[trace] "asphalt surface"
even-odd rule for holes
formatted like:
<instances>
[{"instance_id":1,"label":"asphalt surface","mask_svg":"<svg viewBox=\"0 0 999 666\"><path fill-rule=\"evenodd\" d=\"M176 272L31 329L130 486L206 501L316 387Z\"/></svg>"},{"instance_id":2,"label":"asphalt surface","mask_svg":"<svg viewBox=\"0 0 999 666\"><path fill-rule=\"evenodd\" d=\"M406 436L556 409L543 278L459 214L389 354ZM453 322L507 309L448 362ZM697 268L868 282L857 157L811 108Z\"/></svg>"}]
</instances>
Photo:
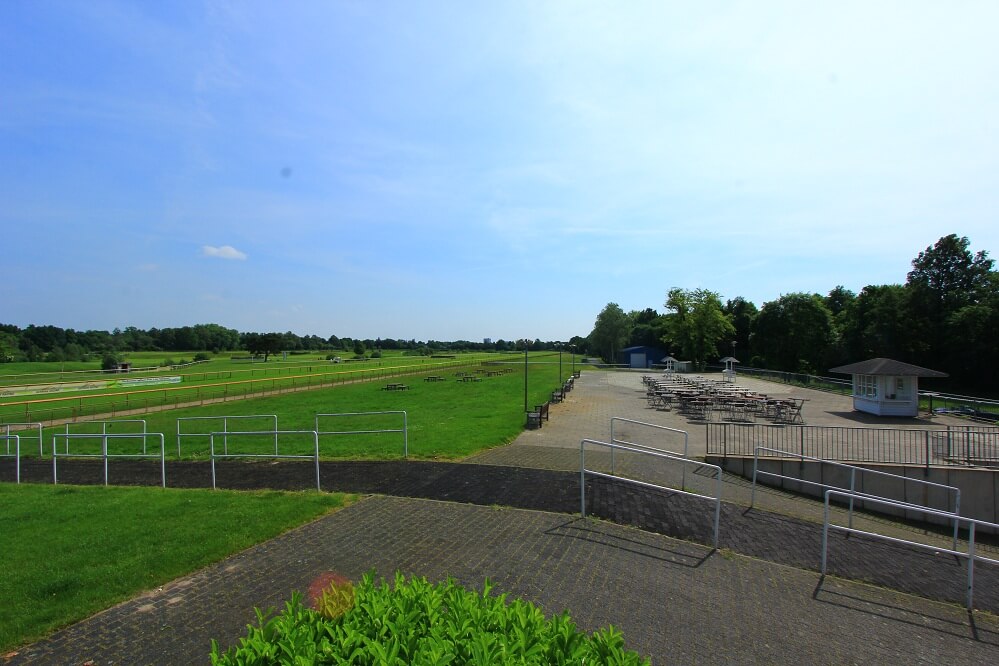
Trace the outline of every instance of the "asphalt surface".
<instances>
[{"instance_id":1,"label":"asphalt surface","mask_svg":"<svg viewBox=\"0 0 999 666\"><path fill-rule=\"evenodd\" d=\"M720 510L719 550L712 550L713 504L702 499L590 476L586 482L587 513L600 518L580 519L579 434L600 438L611 415L638 415L633 378L587 372L564 404L552 406L551 422L510 444L461 463L400 462L323 463L322 489L372 494L354 505L89 618L22 649L8 660L13 664L207 664L210 639L234 644L254 617L253 607L280 607L294 589L303 590L320 573L331 570L355 578L372 569L387 577L396 571L437 580L450 576L475 589L488 577L499 591L532 601L551 613L568 610L582 629L591 630L611 624L623 631L628 646L660 663L803 663L826 664L893 662L979 664L999 661L999 571L986 564L975 569L975 613L964 610L965 567L952 556L835 533L830 540L830 575L820 579L821 526L809 518L815 503L782 493L766 493L759 509L724 501ZM233 463L220 468L220 486L314 488L314 472L305 464ZM205 463L171 463L166 470L168 486L207 486L211 481ZM157 485L156 467L130 462L111 467L112 481ZM60 482L101 483L100 470L84 462L59 467ZM699 493L712 484L701 470L691 469L683 486ZM46 483L51 466L25 464L23 478ZM870 518L874 524L908 534L919 528ZM740 483L727 478L723 492L739 498ZM593 466L608 464L594 453Z\"/></svg>"}]
</instances>

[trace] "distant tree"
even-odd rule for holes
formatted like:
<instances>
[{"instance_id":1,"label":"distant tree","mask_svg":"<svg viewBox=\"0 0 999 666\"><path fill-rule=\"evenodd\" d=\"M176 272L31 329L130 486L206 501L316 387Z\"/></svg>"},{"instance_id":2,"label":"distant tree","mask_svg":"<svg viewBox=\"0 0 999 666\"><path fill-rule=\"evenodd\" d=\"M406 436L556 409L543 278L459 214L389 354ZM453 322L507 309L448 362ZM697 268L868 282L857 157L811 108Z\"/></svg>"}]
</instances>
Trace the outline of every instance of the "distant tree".
<instances>
[{"instance_id":1,"label":"distant tree","mask_svg":"<svg viewBox=\"0 0 999 666\"><path fill-rule=\"evenodd\" d=\"M731 354L741 359L743 363L747 363L754 353L751 345L753 326L758 313L756 305L742 297L737 297L726 302L723 308L724 314L728 317L734 328L734 334L730 340L722 340L717 351L719 358ZM735 342L734 349L731 342Z\"/></svg>"},{"instance_id":2,"label":"distant tree","mask_svg":"<svg viewBox=\"0 0 999 666\"><path fill-rule=\"evenodd\" d=\"M615 363L618 351L626 344L630 334L631 321L618 304L612 302L607 304L597 317L592 331L589 336L592 349L599 353L607 363Z\"/></svg>"},{"instance_id":3,"label":"distant tree","mask_svg":"<svg viewBox=\"0 0 999 666\"><path fill-rule=\"evenodd\" d=\"M924 342L916 362L924 364L950 360L954 345L948 331L948 322L960 309L982 303L994 283L990 277L994 263L983 250L972 255L967 238L951 234L938 240L936 244L919 253L912 263L913 270L908 273L906 286L910 293L911 323L922 330Z\"/></svg>"},{"instance_id":4,"label":"distant tree","mask_svg":"<svg viewBox=\"0 0 999 666\"><path fill-rule=\"evenodd\" d=\"M655 309L647 308L641 311L629 311L628 316L631 321L631 333L628 342L628 346L652 346L657 347L661 345L661 339L665 332L665 319Z\"/></svg>"},{"instance_id":5,"label":"distant tree","mask_svg":"<svg viewBox=\"0 0 999 666\"><path fill-rule=\"evenodd\" d=\"M780 297L776 301L765 303L757 316L754 341L760 349L766 364L770 368L794 372L813 373L826 368L833 337L833 318L822 297L816 294L792 293Z\"/></svg>"},{"instance_id":6,"label":"distant tree","mask_svg":"<svg viewBox=\"0 0 999 666\"><path fill-rule=\"evenodd\" d=\"M355 340L353 346L353 351L355 355L359 357L365 355L365 346L363 340Z\"/></svg>"},{"instance_id":7,"label":"distant tree","mask_svg":"<svg viewBox=\"0 0 999 666\"><path fill-rule=\"evenodd\" d=\"M904 360L911 360L919 344L920 331L912 326L909 314L909 292L901 285L866 286L839 315L838 324L840 339L845 356L835 361L857 361L873 358L882 357Z\"/></svg>"},{"instance_id":8,"label":"distant tree","mask_svg":"<svg viewBox=\"0 0 999 666\"><path fill-rule=\"evenodd\" d=\"M267 362L269 355L278 353L282 350L283 334L279 333L268 333L264 334L252 333L248 333L243 335L243 344L247 351L254 356L264 354L264 362Z\"/></svg>"},{"instance_id":9,"label":"distant tree","mask_svg":"<svg viewBox=\"0 0 999 666\"><path fill-rule=\"evenodd\" d=\"M715 292L704 289L687 290L675 288L668 291L666 303L666 334L662 340L675 353L679 353L694 363L697 368L703 368L706 363L717 359L717 350L720 342L732 339L735 329L729 318L723 311L719 295Z\"/></svg>"}]
</instances>

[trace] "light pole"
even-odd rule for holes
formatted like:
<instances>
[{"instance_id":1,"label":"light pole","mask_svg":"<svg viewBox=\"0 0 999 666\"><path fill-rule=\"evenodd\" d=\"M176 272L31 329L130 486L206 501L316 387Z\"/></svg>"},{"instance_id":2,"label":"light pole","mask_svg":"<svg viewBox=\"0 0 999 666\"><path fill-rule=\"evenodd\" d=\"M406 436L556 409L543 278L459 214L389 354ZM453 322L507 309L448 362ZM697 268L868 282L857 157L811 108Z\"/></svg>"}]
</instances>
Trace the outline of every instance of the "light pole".
<instances>
[{"instance_id":1,"label":"light pole","mask_svg":"<svg viewBox=\"0 0 999 666\"><path fill-rule=\"evenodd\" d=\"M559 352L559 383L562 384L562 343L558 341L557 345Z\"/></svg>"},{"instance_id":2,"label":"light pole","mask_svg":"<svg viewBox=\"0 0 999 666\"><path fill-rule=\"evenodd\" d=\"M524 409L525 413L529 412L528 407L528 352L529 346L527 337L524 340L524 352L525 350L524 361L525 365L524 370Z\"/></svg>"}]
</instances>

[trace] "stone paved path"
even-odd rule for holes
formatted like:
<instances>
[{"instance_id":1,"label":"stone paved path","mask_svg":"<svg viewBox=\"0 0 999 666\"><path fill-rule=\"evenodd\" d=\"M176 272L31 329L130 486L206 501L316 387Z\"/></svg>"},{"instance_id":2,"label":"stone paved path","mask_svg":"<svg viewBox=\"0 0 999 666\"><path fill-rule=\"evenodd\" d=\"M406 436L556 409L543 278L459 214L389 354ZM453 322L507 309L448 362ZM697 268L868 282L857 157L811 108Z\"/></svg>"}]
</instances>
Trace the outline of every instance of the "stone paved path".
<instances>
[{"instance_id":1,"label":"stone paved path","mask_svg":"<svg viewBox=\"0 0 999 666\"><path fill-rule=\"evenodd\" d=\"M587 374L565 404L553 407L551 423L506 447L481 454L463 464L397 463L395 470L372 463L324 466L324 486L412 497L373 497L79 623L20 651L11 664L151 664L206 663L210 637L228 644L238 639L257 606L280 606L293 589L303 589L320 571L335 570L355 578L373 567L386 576L396 570L437 579L449 576L476 588L488 576L499 590L534 601L550 612L566 610L588 631L612 623L624 632L628 644L659 663L922 663L979 664L999 662L999 617L887 589L814 573L818 553L816 523L791 517L808 502L775 492L765 512L727 503L722 510L722 552L668 534L706 541L711 530L699 501L668 493L657 499L616 482L590 481L590 511L666 534L571 515L578 505L578 439L608 436L599 427L635 399L634 388L617 375ZM839 539L833 548L833 571L896 586L951 586L942 596L961 600L961 566L948 558ZM981 566L976 587L979 601L995 610L999 584L994 573ZM256 485L261 466L245 466L227 485ZM186 476L168 468L168 479ZM500 507L529 505L538 511Z\"/></svg>"}]
</instances>

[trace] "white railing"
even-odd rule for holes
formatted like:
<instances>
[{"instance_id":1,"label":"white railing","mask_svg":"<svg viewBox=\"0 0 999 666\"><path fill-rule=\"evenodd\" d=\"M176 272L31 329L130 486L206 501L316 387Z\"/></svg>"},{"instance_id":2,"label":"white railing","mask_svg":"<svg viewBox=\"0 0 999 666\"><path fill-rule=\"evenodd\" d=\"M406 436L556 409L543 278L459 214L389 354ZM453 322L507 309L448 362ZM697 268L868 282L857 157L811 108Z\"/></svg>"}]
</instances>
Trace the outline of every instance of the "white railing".
<instances>
[{"instance_id":1,"label":"white railing","mask_svg":"<svg viewBox=\"0 0 999 666\"><path fill-rule=\"evenodd\" d=\"M913 483L923 487L944 490L953 500L953 509L949 508L942 510L953 516L953 545L957 548L961 492L957 487L922 480L827 460L796 454L790 454L785 451L761 446L755 448L750 507L754 507L758 475L761 475L795 482L825 489L844 490L851 492L848 511L848 525L852 528L853 524L854 496L885 500L891 499L887 497L856 490L857 473L868 474L884 478L898 479L904 483ZM849 486L847 487L812 481L798 477L759 470L760 451L779 454L789 460L816 462L838 468L849 470ZM901 500L891 500L917 511L930 507ZM782 458L775 462L783 462Z\"/></svg>"},{"instance_id":2,"label":"white railing","mask_svg":"<svg viewBox=\"0 0 999 666\"><path fill-rule=\"evenodd\" d=\"M688 457L688 451L689 437L686 431L655 424L619 417L612 417L610 429L611 439L611 443L663 452L686 458ZM660 431L675 433L683 435L683 448L682 452L673 451L668 449L663 449L643 444L617 439L615 435L615 422L626 423ZM613 448L611 451L611 474L615 473L615 452ZM685 479L686 467L684 466L682 470L682 476L681 487L685 487Z\"/></svg>"},{"instance_id":3,"label":"white railing","mask_svg":"<svg viewBox=\"0 0 999 666\"><path fill-rule=\"evenodd\" d=\"M216 432L210 433L210 445L211 467L212 488L217 490L216 479L216 459L242 458L263 459L305 459L314 460L315 468L316 488L321 492L319 457L319 440L317 431L299 430L284 430L282 431L242 431ZM227 440L227 435L250 436L277 435L313 435L314 453L309 455L295 454L279 454L276 449L274 454L246 453L229 453L227 444L223 453L215 453L215 436L220 436Z\"/></svg>"},{"instance_id":4,"label":"white railing","mask_svg":"<svg viewBox=\"0 0 999 666\"><path fill-rule=\"evenodd\" d=\"M71 435L75 438L99 438L109 436L116 433L108 433L109 426L128 424L141 424L141 430L137 433L117 433L130 436L134 438L148 434L146 420L142 419L120 419L122 420L88 421L65 424L66 452L68 455L69 440ZM101 432L97 433L85 432L77 431L73 433L72 429L87 426L94 426L101 425ZM146 454L145 441L143 438L143 454Z\"/></svg>"},{"instance_id":5,"label":"white railing","mask_svg":"<svg viewBox=\"0 0 999 666\"><path fill-rule=\"evenodd\" d=\"M581 517L586 518L585 486L587 474L640 486L707 500L714 503L713 547L718 549L722 480L722 471L720 467L698 460L694 460L671 454L652 450L644 447L632 447L589 439L582 439L580 445L580 489ZM585 453L587 444L639 454L677 463L685 466L692 465L713 470L716 481L715 496L704 495L609 474L586 468Z\"/></svg>"},{"instance_id":6,"label":"white railing","mask_svg":"<svg viewBox=\"0 0 999 666\"><path fill-rule=\"evenodd\" d=\"M56 433L53 437L52 453L53 473L53 485L58 483L58 458L62 457L81 458L99 458L103 459L104 483L105 487L109 484L108 459L121 458L159 458L161 473L161 486L165 488L165 439L163 433L150 433L125 433L121 434L105 433L98 435L87 433ZM135 439L141 437L143 440L143 453L110 453L108 449L108 440ZM69 453L69 439L91 439L99 436L102 440L101 453ZM160 443L160 454L147 454L146 438L158 438ZM60 437L66 439L65 446L65 453L58 453L57 441Z\"/></svg>"},{"instance_id":7,"label":"white railing","mask_svg":"<svg viewBox=\"0 0 999 666\"><path fill-rule=\"evenodd\" d=\"M33 438L37 438L39 450L39 457L44 457L43 427L41 423L35 422L30 423L7 423L3 425L5 436L11 436L12 429L20 431L17 433L24 440L29 438L22 434L25 429L31 428L37 430L37 435ZM7 452L9 455L9 440Z\"/></svg>"},{"instance_id":8,"label":"white railing","mask_svg":"<svg viewBox=\"0 0 999 666\"><path fill-rule=\"evenodd\" d=\"M229 430L228 425L230 421L245 421L251 419L261 420L266 419L271 427L267 428L267 432L274 433L278 432L278 415L262 415L234 415L212 416L184 417L177 418L176 431L177 457L181 458L181 440L185 437L209 437L214 432L225 432ZM221 422L222 426L221 431L217 428L211 428L205 432L182 432L182 422L192 422L195 421L208 421ZM275 433L274 440L275 452L277 452L277 436Z\"/></svg>"},{"instance_id":9,"label":"white railing","mask_svg":"<svg viewBox=\"0 0 999 666\"><path fill-rule=\"evenodd\" d=\"M17 435L0 435L0 439L6 440L7 450L7 454L0 454L0 457L13 457L15 460L15 475L16 483L20 484L20 437ZM10 454L10 441L14 439L15 449L15 454Z\"/></svg>"},{"instance_id":10,"label":"white railing","mask_svg":"<svg viewBox=\"0 0 999 666\"><path fill-rule=\"evenodd\" d=\"M926 508L913 509L912 505L839 490L830 489L825 492L822 543L821 573L824 577L827 571L828 549L828 531L832 529L898 544L910 546L939 553L949 554L967 559L966 607L969 611L973 610L974 561L986 562L999 565L999 560L982 556L976 553L975 531L977 526L984 526L994 530L999 529L999 524L957 516L949 512ZM848 499L854 497L865 502L871 502L893 507L920 511L926 515L932 515L954 519L969 526L968 551L958 550L956 546L952 549L948 549L853 528L830 524L830 499L833 495Z\"/></svg>"},{"instance_id":11,"label":"white railing","mask_svg":"<svg viewBox=\"0 0 999 666\"><path fill-rule=\"evenodd\" d=\"M406 411L398 410L386 411L359 412L347 413L317 413L314 422L316 432L320 435L350 435L396 433L401 433L403 437L403 449L404 457L408 459L408 416ZM359 430L321 430L320 425L320 418L362 417L392 414L402 414L402 428L394 428Z\"/></svg>"}]
</instances>

